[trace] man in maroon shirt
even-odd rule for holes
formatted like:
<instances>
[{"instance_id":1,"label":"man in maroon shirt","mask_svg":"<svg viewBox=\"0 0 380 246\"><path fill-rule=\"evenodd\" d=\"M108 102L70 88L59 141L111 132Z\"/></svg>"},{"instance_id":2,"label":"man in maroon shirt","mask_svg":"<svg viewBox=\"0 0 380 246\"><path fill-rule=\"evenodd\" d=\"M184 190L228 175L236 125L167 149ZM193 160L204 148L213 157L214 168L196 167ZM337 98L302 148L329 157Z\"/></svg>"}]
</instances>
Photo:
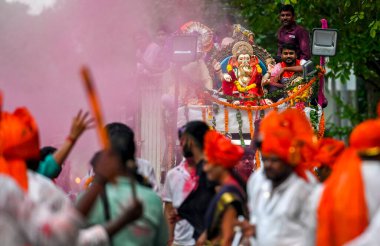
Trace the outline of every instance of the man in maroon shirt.
<instances>
[{"instance_id":1,"label":"man in maroon shirt","mask_svg":"<svg viewBox=\"0 0 380 246\"><path fill-rule=\"evenodd\" d=\"M291 44L295 46L297 54L297 58L301 60L309 60L311 57L309 32L301 26L296 24L295 19L295 14L294 9L292 5L282 5L280 9L280 18L282 25L277 34L278 36L278 51L277 55L281 57L281 52L283 44Z\"/></svg>"}]
</instances>

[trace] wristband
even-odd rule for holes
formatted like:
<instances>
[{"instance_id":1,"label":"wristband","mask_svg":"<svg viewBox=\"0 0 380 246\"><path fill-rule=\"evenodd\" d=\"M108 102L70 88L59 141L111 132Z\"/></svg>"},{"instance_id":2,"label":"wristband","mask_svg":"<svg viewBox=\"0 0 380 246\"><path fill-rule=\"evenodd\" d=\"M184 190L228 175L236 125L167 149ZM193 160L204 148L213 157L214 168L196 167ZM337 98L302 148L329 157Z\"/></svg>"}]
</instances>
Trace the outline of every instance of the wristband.
<instances>
[{"instance_id":1,"label":"wristband","mask_svg":"<svg viewBox=\"0 0 380 246\"><path fill-rule=\"evenodd\" d=\"M69 136L65 139L68 141L73 144L76 142L76 139L70 136Z\"/></svg>"}]
</instances>

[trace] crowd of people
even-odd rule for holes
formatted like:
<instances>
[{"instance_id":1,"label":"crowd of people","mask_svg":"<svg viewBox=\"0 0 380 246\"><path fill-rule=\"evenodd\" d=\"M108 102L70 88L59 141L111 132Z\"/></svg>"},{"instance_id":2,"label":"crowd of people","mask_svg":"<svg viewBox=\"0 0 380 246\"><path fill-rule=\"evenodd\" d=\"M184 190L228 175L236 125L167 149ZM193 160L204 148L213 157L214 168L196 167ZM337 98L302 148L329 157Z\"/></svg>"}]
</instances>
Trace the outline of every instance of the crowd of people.
<instances>
[{"instance_id":1,"label":"crowd of people","mask_svg":"<svg viewBox=\"0 0 380 246\"><path fill-rule=\"evenodd\" d=\"M178 130L178 135L183 155L183 162L169 171L160 197L146 177L139 173L135 153L134 133L127 125L115 122L108 124L106 128L111 144L111 149L97 152L91 160L95 178L74 204L50 179L37 172L44 163L39 156L38 128L33 118L26 108L19 108L14 113L1 112L1 140L0 179L2 190L0 194L0 235L3 245L351 245L376 245L379 241L380 197L376 191L379 186L380 162L380 134L375 130L380 128L380 118L367 120L356 127L351 134L348 146L338 140L327 138L317 139L309 122L304 113L296 108L270 112L261 122L255 144L260 157L261 168L253 169L252 162L254 154L252 149L244 149L201 121L191 121ZM72 137L78 136L93 122L80 112L72 124L79 129ZM51 162L54 167L58 161L53 153ZM248 181L239 174L246 174L250 173Z\"/></svg>"},{"instance_id":2,"label":"crowd of people","mask_svg":"<svg viewBox=\"0 0 380 246\"><path fill-rule=\"evenodd\" d=\"M380 193L376 191L380 184L380 103L378 107L378 118L365 121L355 127L350 136L348 147L344 142L330 138L317 138L309 121L302 110L292 108L270 112L255 128L255 138L250 147L243 148L232 143L229 138L211 128L204 121L190 121L178 129L178 138L183 158L180 164L169 170L161 190L155 178L154 171L149 162L136 157L135 134L129 126L119 122L108 123L105 127L111 148L96 152L90 162L94 173L74 203L53 181L61 174L63 163L82 134L95 124L89 114L81 111L75 116L67 138L58 149L51 146L41 147L39 141L39 129L31 113L25 108L19 108L11 113L2 110L2 97L0 93L0 245L167 245L178 246L213 245L245 245L282 246L306 245L329 246L342 245L351 246L378 245L380 241ZM283 25L278 33L280 62L276 74L271 75L269 82L273 90L283 86L281 79L291 77L293 73L302 71L301 62L310 59L308 33L294 22L294 9L286 5L280 10L280 18ZM154 43L147 45L144 67L158 71L157 62L149 64L150 57L159 57L157 53L162 42L163 31Z\"/></svg>"}]
</instances>

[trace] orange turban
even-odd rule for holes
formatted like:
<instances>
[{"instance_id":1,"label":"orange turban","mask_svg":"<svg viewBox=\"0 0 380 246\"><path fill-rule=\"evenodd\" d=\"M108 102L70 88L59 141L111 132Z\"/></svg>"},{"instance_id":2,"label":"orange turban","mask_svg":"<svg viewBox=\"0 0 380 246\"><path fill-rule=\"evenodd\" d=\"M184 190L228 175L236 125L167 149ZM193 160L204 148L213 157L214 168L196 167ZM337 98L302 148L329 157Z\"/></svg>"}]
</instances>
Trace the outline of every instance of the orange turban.
<instances>
[{"instance_id":1,"label":"orange turban","mask_svg":"<svg viewBox=\"0 0 380 246\"><path fill-rule=\"evenodd\" d=\"M33 118L26 108L19 108L13 113L1 112L0 131L0 172L12 176L25 191L28 187L27 174L27 169L25 160L32 159L39 159L39 140L37 126Z\"/></svg>"},{"instance_id":2,"label":"orange turban","mask_svg":"<svg viewBox=\"0 0 380 246\"><path fill-rule=\"evenodd\" d=\"M350 241L361 234L369 224L368 209L366 202L363 179L361 169L361 160L359 155L371 156L380 154L380 119L372 119L363 122L354 128L350 136L350 146L338 159L334 167L332 174L326 182L317 213L318 218L317 237L317 246L341 245Z\"/></svg>"},{"instance_id":3,"label":"orange turban","mask_svg":"<svg viewBox=\"0 0 380 246\"><path fill-rule=\"evenodd\" d=\"M204 151L209 163L216 165L220 165L226 168L233 168L237 163L243 156L244 152L243 148L232 143L231 140L216 131L212 130L207 132L205 136L204 144Z\"/></svg>"},{"instance_id":4,"label":"orange turban","mask_svg":"<svg viewBox=\"0 0 380 246\"><path fill-rule=\"evenodd\" d=\"M363 122L354 128L351 134L350 139L350 146L356 150L361 154L371 156L380 154L380 119L374 119L368 120Z\"/></svg>"},{"instance_id":5,"label":"orange turban","mask_svg":"<svg viewBox=\"0 0 380 246\"><path fill-rule=\"evenodd\" d=\"M295 166L295 172L301 177L307 180L307 177L305 172L308 168L306 163L311 160L313 153L315 150L316 138L310 123L303 111L296 109L288 109L282 112L273 111L264 118L260 126L260 132L263 139L261 152L264 154L276 154L288 164Z\"/></svg>"},{"instance_id":6,"label":"orange turban","mask_svg":"<svg viewBox=\"0 0 380 246\"><path fill-rule=\"evenodd\" d=\"M324 138L319 141L316 153L313 158L313 167L319 167L322 165L326 165L330 167L332 167L339 156L344 150L345 149L345 145L343 141L341 141L331 138Z\"/></svg>"}]
</instances>

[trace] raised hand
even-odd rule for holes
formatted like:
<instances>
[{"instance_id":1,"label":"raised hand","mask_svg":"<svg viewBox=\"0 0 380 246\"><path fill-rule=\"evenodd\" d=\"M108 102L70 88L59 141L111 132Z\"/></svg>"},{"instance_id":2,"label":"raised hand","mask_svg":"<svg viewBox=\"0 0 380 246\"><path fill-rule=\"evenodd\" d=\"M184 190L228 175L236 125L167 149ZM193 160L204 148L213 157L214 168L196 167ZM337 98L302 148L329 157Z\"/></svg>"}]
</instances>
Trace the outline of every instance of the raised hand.
<instances>
[{"instance_id":1,"label":"raised hand","mask_svg":"<svg viewBox=\"0 0 380 246\"><path fill-rule=\"evenodd\" d=\"M76 141L86 129L88 129L94 127L93 122L94 124L94 120L89 116L89 112L87 112L83 113L81 109L76 116L75 118L74 116L72 123L69 136L73 141Z\"/></svg>"},{"instance_id":2,"label":"raised hand","mask_svg":"<svg viewBox=\"0 0 380 246\"><path fill-rule=\"evenodd\" d=\"M228 74L223 74L223 79L228 82L231 82L232 81L232 77Z\"/></svg>"}]
</instances>

